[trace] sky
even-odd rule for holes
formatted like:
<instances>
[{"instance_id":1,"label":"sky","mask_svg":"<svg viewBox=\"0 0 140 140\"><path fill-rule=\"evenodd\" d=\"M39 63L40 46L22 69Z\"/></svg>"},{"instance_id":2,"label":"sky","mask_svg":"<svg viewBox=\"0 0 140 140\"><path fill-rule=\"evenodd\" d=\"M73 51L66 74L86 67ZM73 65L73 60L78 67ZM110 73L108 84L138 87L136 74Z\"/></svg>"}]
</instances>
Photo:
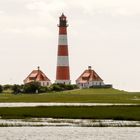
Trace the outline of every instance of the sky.
<instances>
[{"instance_id":1,"label":"sky","mask_svg":"<svg viewBox=\"0 0 140 140\"><path fill-rule=\"evenodd\" d=\"M70 74L72 83L75 83L75 81L86 68L90 65L97 72L106 84L113 84L113 87L121 90L134 91L140 91L140 48L140 0L0 0L0 73L0 84L22 84L24 79L28 76L30 72L40 66L40 68L53 83L55 81L56 71L58 40L58 29L57 25L59 22L59 17L62 12L67 16L68 24L68 38L69 52Z\"/></svg>"}]
</instances>

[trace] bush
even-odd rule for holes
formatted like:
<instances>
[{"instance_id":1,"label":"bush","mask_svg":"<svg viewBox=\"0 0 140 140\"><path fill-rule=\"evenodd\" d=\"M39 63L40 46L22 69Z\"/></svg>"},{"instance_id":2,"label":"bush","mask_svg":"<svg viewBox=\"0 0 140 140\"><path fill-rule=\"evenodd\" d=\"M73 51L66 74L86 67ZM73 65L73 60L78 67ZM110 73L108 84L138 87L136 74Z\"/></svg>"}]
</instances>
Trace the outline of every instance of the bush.
<instances>
[{"instance_id":1,"label":"bush","mask_svg":"<svg viewBox=\"0 0 140 140\"><path fill-rule=\"evenodd\" d=\"M12 93L16 94L21 93L22 89L21 87L23 86L18 85L14 84L16 85L11 86L12 90Z\"/></svg>"},{"instance_id":2,"label":"bush","mask_svg":"<svg viewBox=\"0 0 140 140\"><path fill-rule=\"evenodd\" d=\"M60 91L71 90L79 88L76 86L78 85L74 85L58 84L53 84L49 87L45 86L47 87L41 86L39 82L31 82L33 83L29 83L24 85L15 85L17 84L13 85L6 85L2 86L4 87L0 86L0 93L4 90L2 89L7 90L9 89L13 91L12 92L13 94L24 93L44 93L50 91Z\"/></svg>"},{"instance_id":3,"label":"bush","mask_svg":"<svg viewBox=\"0 0 140 140\"><path fill-rule=\"evenodd\" d=\"M45 86L46 87L41 86L39 90L40 93L44 93L49 91L49 88Z\"/></svg>"},{"instance_id":4,"label":"bush","mask_svg":"<svg viewBox=\"0 0 140 140\"><path fill-rule=\"evenodd\" d=\"M47 87L41 86L39 82L34 82L26 84L23 86L23 93L43 93L49 91L49 88Z\"/></svg>"},{"instance_id":5,"label":"bush","mask_svg":"<svg viewBox=\"0 0 140 140\"><path fill-rule=\"evenodd\" d=\"M78 88L77 85L73 85L59 84L52 84L50 88L51 91L59 91L72 90Z\"/></svg>"},{"instance_id":6,"label":"bush","mask_svg":"<svg viewBox=\"0 0 140 140\"><path fill-rule=\"evenodd\" d=\"M3 89L2 85L0 85L0 93L2 93Z\"/></svg>"},{"instance_id":7,"label":"bush","mask_svg":"<svg viewBox=\"0 0 140 140\"><path fill-rule=\"evenodd\" d=\"M114 87L110 84L106 84L104 85L94 85L89 88L110 88Z\"/></svg>"},{"instance_id":8,"label":"bush","mask_svg":"<svg viewBox=\"0 0 140 140\"><path fill-rule=\"evenodd\" d=\"M3 90L12 90L13 85L10 85L8 84L3 86Z\"/></svg>"},{"instance_id":9,"label":"bush","mask_svg":"<svg viewBox=\"0 0 140 140\"><path fill-rule=\"evenodd\" d=\"M31 83L25 84L23 88L23 92L26 93L38 93L41 87L41 85L37 82L33 82Z\"/></svg>"},{"instance_id":10,"label":"bush","mask_svg":"<svg viewBox=\"0 0 140 140\"><path fill-rule=\"evenodd\" d=\"M62 91L63 90L62 87L61 88L59 84L52 84L50 87L50 91Z\"/></svg>"},{"instance_id":11,"label":"bush","mask_svg":"<svg viewBox=\"0 0 140 140\"><path fill-rule=\"evenodd\" d=\"M76 85L66 85L66 89L69 90L78 89L78 86Z\"/></svg>"}]
</instances>

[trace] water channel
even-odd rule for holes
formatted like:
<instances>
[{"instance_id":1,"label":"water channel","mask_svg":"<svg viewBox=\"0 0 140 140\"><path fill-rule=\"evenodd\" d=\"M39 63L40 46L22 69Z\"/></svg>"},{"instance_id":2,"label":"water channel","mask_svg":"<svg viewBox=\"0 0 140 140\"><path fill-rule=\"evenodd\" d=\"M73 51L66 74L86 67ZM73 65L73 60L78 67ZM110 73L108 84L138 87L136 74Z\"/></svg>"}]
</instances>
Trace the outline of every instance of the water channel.
<instances>
[{"instance_id":1,"label":"water channel","mask_svg":"<svg viewBox=\"0 0 140 140\"><path fill-rule=\"evenodd\" d=\"M140 128L138 127L125 127L121 128L115 127L65 127L67 126L55 127L50 126L48 127L1 127L0 130L0 140L139 140L140 138Z\"/></svg>"},{"instance_id":2,"label":"water channel","mask_svg":"<svg viewBox=\"0 0 140 140\"><path fill-rule=\"evenodd\" d=\"M29 107L44 106L121 106L119 105L124 106L128 106L132 105L130 106L136 106L140 104L133 104L119 103L38 103L40 102L36 103L27 103L23 102L17 103L17 102L15 103L0 103L0 107Z\"/></svg>"}]
</instances>

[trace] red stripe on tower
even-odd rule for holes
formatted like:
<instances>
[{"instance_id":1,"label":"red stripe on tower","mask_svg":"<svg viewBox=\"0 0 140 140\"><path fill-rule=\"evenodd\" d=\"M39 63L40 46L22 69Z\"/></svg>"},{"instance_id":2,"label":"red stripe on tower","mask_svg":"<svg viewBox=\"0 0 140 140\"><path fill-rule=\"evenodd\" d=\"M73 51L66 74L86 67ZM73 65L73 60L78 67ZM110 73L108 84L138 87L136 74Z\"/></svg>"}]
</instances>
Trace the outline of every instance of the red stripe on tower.
<instances>
[{"instance_id":1,"label":"red stripe on tower","mask_svg":"<svg viewBox=\"0 0 140 140\"><path fill-rule=\"evenodd\" d=\"M66 17L63 13L59 18L59 26L58 24L59 29L59 33L58 46L57 61L56 79L55 83L71 84L69 83L71 83L70 78L69 61L68 52L67 34L67 25L68 27Z\"/></svg>"}]
</instances>

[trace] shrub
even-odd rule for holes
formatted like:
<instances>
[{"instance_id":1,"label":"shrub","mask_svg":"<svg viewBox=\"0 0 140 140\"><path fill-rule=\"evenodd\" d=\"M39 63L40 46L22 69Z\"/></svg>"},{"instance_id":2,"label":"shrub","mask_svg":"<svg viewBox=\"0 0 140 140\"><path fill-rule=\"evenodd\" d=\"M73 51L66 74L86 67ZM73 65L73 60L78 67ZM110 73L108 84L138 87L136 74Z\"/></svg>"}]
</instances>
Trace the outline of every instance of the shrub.
<instances>
[{"instance_id":1,"label":"shrub","mask_svg":"<svg viewBox=\"0 0 140 140\"><path fill-rule=\"evenodd\" d=\"M45 86L46 87L40 86L39 92L42 93L48 92L49 90L49 88Z\"/></svg>"},{"instance_id":2,"label":"shrub","mask_svg":"<svg viewBox=\"0 0 140 140\"><path fill-rule=\"evenodd\" d=\"M69 90L78 89L78 86L76 85L66 85L66 89Z\"/></svg>"},{"instance_id":3,"label":"shrub","mask_svg":"<svg viewBox=\"0 0 140 140\"><path fill-rule=\"evenodd\" d=\"M95 85L89 87L91 88L112 88L114 87L110 84L106 84L104 85Z\"/></svg>"},{"instance_id":4,"label":"shrub","mask_svg":"<svg viewBox=\"0 0 140 140\"><path fill-rule=\"evenodd\" d=\"M3 86L3 90L12 90L13 85L10 85L8 84Z\"/></svg>"},{"instance_id":5,"label":"shrub","mask_svg":"<svg viewBox=\"0 0 140 140\"><path fill-rule=\"evenodd\" d=\"M73 85L59 84L52 84L50 88L51 91L59 91L72 90L78 88L77 85Z\"/></svg>"},{"instance_id":6,"label":"shrub","mask_svg":"<svg viewBox=\"0 0 140 140\"><path fill-rule=\"evenodd\" d=\"M13 92L11 93L17 94L21 92L21 86L19 85L15 85L17 84L14 85L11 87Z\"/></svg>"},{"instance_id":7,"label":"shrub","mask_svg":"<svg viewBox=\"0 0 140 140\"><path fill-rule=\"evenodd\" d=\"M50 87L50 91L62 91L62 86L61 88L59 84L52 84Z\"/></svg>"},{"instance_id":8,"label":"shrub","mask_svg":"<svg viewBox=\"0 0 140 140\"><path fill-rule=\"evenodd\" d=\"M26 84L23 86L23 92L26 93L39 93L40 87L41 89L41 85L37 82L34 82Z\"/></svg>"},{"instance_id":9,"label":"shrub","mask_svg":"<svg viewBox=\"0 0 140 140\"><path fill-rule=\"evenodd\" d=\"M0 85L0 93L2 93L3 89L2 85Z\"/></svg>"}]
</instances>

